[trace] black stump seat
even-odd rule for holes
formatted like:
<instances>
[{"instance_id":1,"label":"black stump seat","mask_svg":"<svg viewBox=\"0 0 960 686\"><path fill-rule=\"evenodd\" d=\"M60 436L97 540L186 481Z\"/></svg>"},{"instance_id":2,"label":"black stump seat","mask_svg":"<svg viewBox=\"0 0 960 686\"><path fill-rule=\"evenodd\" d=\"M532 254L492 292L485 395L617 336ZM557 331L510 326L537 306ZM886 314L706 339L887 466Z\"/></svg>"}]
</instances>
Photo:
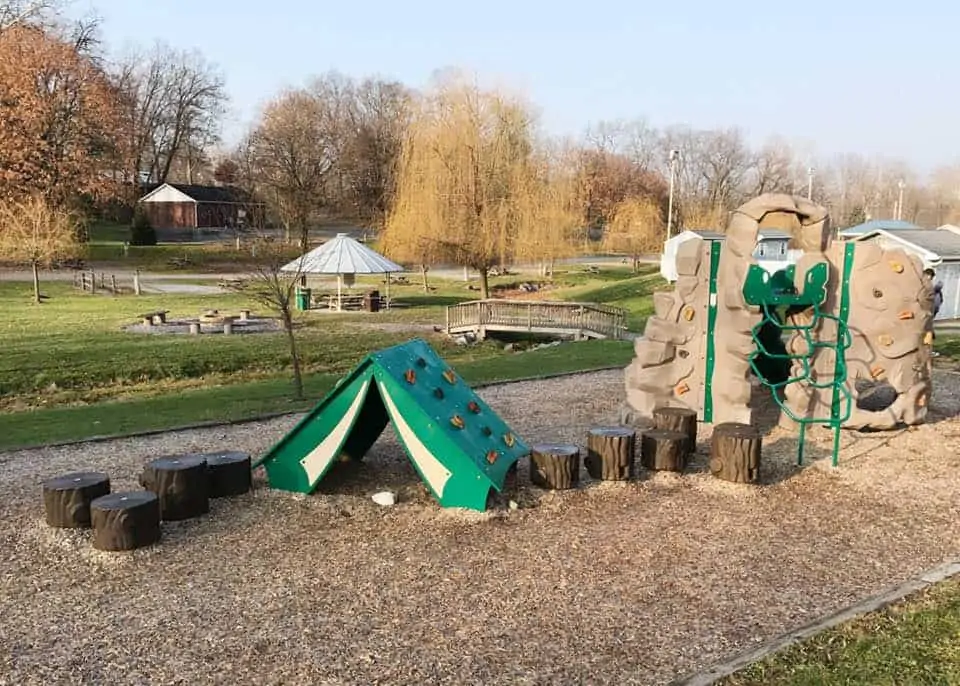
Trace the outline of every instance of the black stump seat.
<instances>
[{"instance_id":1,"label":"black stump seat","mask_svg":"<svg viewBox=\"0 0 960 686\"><path fill-rule=\"evenodd\" d=\"M91 524L90 504L95 499L110 493L111 487L108 474L96 472L78 472L64 475L47 480L42 485L46 522L50 527L67 528L89 528Z\"/></svg>"},{"instance_id":2,"label":"black stump seat","mask_svg":"<svg viewBox=\"0 0 960 686\"><path fill-rule=\"evenodd\" d=\"M249 455L241 452L226 451L202 455L207 461L208 477L208 494L210 498L218 498L244 494L252 488L252 476L251 459Z\"/></svg>"},{"instance_id":3,"label":"black stump seat","mask_svg":"<svg viewBox=\"0 0 960 686\"><path fill-rule=\"evenodd\" d=\"M161 536L159 499L154 493L146 491L133 491L112 493L96 499L90 505L91 516L94 532L93 547L105 551L127 551L151 545L159 541Z\"/></svg>"},{"instance_id":4,"label":"black stump seat","mask_svg":"<svg viewBox=\"0 0 960 686\"><path fill-rule=\"evenodd\" d=\"M158 496L161 519L165 521L175 521L193 518L209 512L208 479L206 459L200 455L180 455L162 457L147 463L140 478L141 485Z\"/></svg>"}]
</instances>

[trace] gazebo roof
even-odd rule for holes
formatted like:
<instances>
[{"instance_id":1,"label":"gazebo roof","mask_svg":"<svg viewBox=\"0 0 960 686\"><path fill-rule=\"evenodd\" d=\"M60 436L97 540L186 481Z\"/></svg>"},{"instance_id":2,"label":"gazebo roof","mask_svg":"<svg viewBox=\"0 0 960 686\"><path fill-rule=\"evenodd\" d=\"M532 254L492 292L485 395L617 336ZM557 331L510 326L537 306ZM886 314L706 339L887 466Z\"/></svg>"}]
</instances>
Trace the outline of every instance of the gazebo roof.
<instances>
[{"instance_id":1,"label":"gazebo roof","mask_svg":"<svg viewBox=\"0 0 960 686\"><path fill-rule=\"evenodd\" d=\"M280 271L308 274L378 274L404 271L403 267L391 261L345 234L340 232L336 237L284 266Z\"/></svg>"}]
</instances>

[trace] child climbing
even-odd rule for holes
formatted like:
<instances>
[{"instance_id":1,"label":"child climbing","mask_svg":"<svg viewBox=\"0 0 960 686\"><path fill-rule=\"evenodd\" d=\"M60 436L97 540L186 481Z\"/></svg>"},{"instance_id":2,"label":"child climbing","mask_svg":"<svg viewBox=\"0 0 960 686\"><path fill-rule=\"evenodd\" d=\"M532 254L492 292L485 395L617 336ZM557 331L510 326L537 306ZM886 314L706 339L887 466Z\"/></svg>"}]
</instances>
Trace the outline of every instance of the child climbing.
<instances>
[{"instance_id":1,"label":"child climbing","mask_svg":"<svg viewBox=\"0 0 960 686\"><path fill-rule=\"evenodd\" d=\"M933 313L933 318L935 319L942 305L943 299L942 290L943 286L943 282L935 282L933 285L933 303L932 307ZM924 269L924 274L932 283L934 281L936 273L934 269L930 268ZM935 351L930 354L934 357L940 356L938 352ZM935 329L931 329L934 341L935 339Z\"/></svg>"}]
</instances>

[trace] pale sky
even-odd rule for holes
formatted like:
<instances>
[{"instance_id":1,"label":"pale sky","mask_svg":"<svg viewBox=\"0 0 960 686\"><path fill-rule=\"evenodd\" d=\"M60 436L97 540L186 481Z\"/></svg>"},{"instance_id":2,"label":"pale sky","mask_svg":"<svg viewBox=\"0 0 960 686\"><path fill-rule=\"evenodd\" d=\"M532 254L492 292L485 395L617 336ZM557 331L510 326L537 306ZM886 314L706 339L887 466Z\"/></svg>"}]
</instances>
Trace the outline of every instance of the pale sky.
<instances>
[{"instance_id":1,"label":"pale sky","mask_svg":"<svg viewBox=\"0 0 960 686\"><path fill-rule=\"evenodd\" d=\"M112 49L161 39L179 48L197 48L224 70L235 110L225 132L229 142L255 118L258 107L282 86L303 84L310 76L334 69L351 76L380 75L422 87L437 68L458 67L522 90L537 104L547 131L575 135L597 120L644 117L653 125L685 124L697 128L738 126L755 142L773 133L814 146L820 155L853 152L903 158L922 173L941 163L960 162L960 89L957 82L960 4L952 1L826 0L787 2L744 0L629 1L625 0L488 0L458 4L452 0L367 0L356 2L313 0L163 0L78 0L71 14L94 10L103 20L103 35Z\"/></svg>"}]
</instances>

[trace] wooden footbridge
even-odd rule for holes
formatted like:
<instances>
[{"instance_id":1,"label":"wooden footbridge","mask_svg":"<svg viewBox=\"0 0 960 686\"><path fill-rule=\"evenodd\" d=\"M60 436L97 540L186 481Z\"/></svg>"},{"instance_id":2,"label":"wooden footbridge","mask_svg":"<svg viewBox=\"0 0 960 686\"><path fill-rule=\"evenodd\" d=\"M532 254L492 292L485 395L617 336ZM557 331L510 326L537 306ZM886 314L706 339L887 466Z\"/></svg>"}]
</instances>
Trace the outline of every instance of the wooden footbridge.
<instances>
[{"instance_id":1,"label":"wooden footbridge","mask_svg":"<svg viewBox=\"0 0 960 686\"><path fill-rule=\"evenodd\" d=\"M446 334L473 333L482 340L489 332L529 333L583 339L622 338L626 327L626 312L622 308L592 303L487 299L461 303L446 307Z\"/></svg>"}]
</instances>

